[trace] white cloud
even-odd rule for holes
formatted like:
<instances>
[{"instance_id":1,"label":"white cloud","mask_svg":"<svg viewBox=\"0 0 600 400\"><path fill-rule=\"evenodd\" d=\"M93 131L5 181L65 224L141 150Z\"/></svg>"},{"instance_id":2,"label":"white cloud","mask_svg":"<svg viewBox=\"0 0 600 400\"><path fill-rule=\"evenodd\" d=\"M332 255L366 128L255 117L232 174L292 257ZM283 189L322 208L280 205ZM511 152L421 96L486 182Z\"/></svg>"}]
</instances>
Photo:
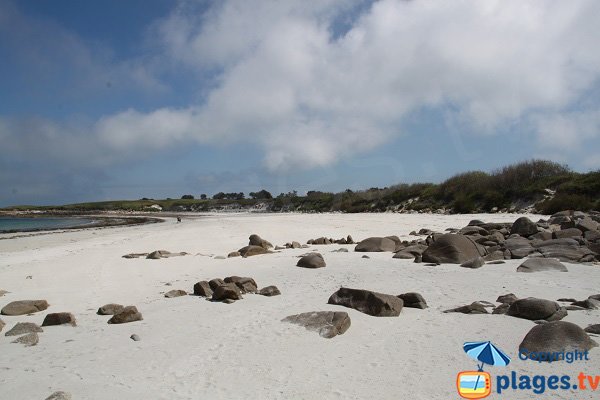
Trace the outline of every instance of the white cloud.
<instances>
[{"instance_id":1,"label":"white cloud","mask_svg":"<svg viewBox=\"0 0 600 400\"><path fill-rule=\"evenodd\" d=\"M566 113L600 77L600 52L596 51L598 36L596 32L600 3L593 0L553 1L494 0L418 1L380 0L352 19L343 36L332 35L340 15L349 16L360 1L256 1L230 0L215 3L205 11L194 1L184 1L155 28L155 39L165 47L165 54L155 55L166 68L196 70L198 79L188 84L208 93L203 101L179 109L166 107L147 112L131 110L105 116L89 127L86 140L113 154L110 158L195 141L209 145L252 141L263 146L265 165L272 171L328 165L348 156L369 151L397 136L406 113L426 107L456 110L452 124L494 135L498 126L533 121L542 141L562 144L566 150L573 150L592 136L579 126L593 123ZM153 74L141 67L131 69L140 81L155 82ZM211 82L202 81L208 76L216 76ZM133 60L122 65L139 65Z\"/></svg>"}]
</instances>

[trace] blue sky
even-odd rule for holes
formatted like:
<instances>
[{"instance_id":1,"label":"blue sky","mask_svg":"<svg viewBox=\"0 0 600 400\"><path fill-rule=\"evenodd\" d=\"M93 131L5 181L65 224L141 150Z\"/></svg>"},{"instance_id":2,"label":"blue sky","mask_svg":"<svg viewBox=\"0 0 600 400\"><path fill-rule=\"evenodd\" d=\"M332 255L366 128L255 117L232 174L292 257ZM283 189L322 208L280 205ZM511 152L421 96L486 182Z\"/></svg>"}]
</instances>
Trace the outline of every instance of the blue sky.
<instances>
[{"instance_id":1,"label":"blue sky","mask_svg":"<svg viewBox=\"0 0 600 400\"><path fill-rule=\"evenodd\" d=\"M450 2L379 0L266 1L118 0L92 1L62 0L0 0L0 206L19 204L54 204L111 199L159 198L224 191L248 192L266 188L272 192L359 189L405 182L440 181L460 171L494 169L510 163L535 158L551 159L581 171L600 169L600 53L597 49L600 2L594 1L459 0Z\"/></svg>"}]
</instances>

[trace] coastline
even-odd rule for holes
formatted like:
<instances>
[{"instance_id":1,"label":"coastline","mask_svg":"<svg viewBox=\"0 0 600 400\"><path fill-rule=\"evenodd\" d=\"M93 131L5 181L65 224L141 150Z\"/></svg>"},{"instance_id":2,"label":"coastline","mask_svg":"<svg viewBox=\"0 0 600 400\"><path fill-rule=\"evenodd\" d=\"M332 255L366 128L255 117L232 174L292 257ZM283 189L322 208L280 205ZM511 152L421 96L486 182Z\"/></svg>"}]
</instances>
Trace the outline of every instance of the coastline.
<instances>
[{"instance_id":1,"label":"coastline","mask_svg":"<svg viewBox=\"0 0 600 400\"><path fill-rule=\"evenodd\" d=\"M519 360L515 352L524 336L535 325L532 321L501 315L444 314L443 310L481 300L494 301L497 296L512 292L518 296L557 299L563 297L585 298L596 291L600 276L599 266L567 263L570 273L515 273L522 259L472 270L450 264L428 267L409 260L393 259L391 253L368 253L369 259L353 251L354 245L311 246L307 249L290 249L248 258L217 259L248 244L248 235L255 233L277 245L294 240L304 243L315 237L344 237L349 234L357 241L371 236L394 235L407 240L416 238L408 233L421 228L443 231L450 227L460 228L475 218L490 222L512 222L522 214L429 215L425 214L268 214L250 213L204 215L177 223L172 218L163 223L81 230L0 242L0 288L9 292L0 298L0 307L20 299L46 299L50 305L47 311L20 317L2 316L8 330L17 322L41 323L48 312L72 312L78 326L45 326L37 346L27 347L11 343L14 338L0 336L0 383L7 398L41 398L57 390L69 391L74 398L103 399L108 397L134 399L260 398L265 399L315 398L331 399L456 398L455 379L459 371L475 369L475 363L462 352L464 341L491 340L513 358L511 367L520 374L538 375L592 373L600 369L600 350L592 349L589 362L551 364ZM378 318L327 303L327 298L341 286L394 294L414 291L423 294L430 307L424 310L405 308L397 318ZM282 294L272 298L249 294L234 304L214 303L192 295L168 299L163 294L175 288L191 292L195 282L234 275L253 277L259 286L277 285ZM280 321L291 314L318 311L347 311L353 322L345 334L328 340L303 328ZM143 315L144 320L122 325L107 325L108 317L95 314L98 307L108 303L135 305ZM299 255L315 250L322 253L328 265L313 271L295 267ZM125 254L159 250L190 253L185 256L156 260L121 258ZM597 322L598 311L569 312L565 320L583 326ZM551 393L553 399L594 398L594 392L563 392ZM432 384L419 386L425 376ZM133 333L142 339L138 342L129 339ZM333 252L342 247L349 252ZM542 216L528 215L533 221Z\"/></svg>"}]
</instances>

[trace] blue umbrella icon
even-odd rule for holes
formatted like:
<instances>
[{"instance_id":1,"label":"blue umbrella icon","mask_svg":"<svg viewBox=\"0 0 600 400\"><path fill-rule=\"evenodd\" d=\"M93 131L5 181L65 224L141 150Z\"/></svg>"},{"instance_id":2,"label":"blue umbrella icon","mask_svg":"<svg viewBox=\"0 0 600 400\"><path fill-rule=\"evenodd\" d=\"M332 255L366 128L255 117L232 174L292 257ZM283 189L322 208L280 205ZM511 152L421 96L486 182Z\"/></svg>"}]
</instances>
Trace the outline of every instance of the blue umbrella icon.
<instances>
[{"instance_id":1,"label":"blue umbrella icon","mask_svg":"<svg viewBox=\"0 0 600 400\"><path fill-rule=\"evenodd\" d=\"M478 371L483 371L484 364L487 364L495 366L507 366L510 362L510 358L501 350L494 345L489 341L484 342L467 342L463 344L463 349L469 356L481 362L481 365L478 364ZM475 385L476 388L480 377L478 375Z\"/></svg>"},{"instance_id":2,"label":"blue umbrella icon","mask_svg":"<svg viewBox=\"0 0 600 400\"><path fill-rule=\"evenodd\" d=\"M479 371L483 371L483 365L487 364L495 366L507 366L510 362L510 358L501 350L489 341L484 342L466 342L463 346L464 351L471 357L481 362L481 366L478 365Z\"/></svg>"}]
</instances>

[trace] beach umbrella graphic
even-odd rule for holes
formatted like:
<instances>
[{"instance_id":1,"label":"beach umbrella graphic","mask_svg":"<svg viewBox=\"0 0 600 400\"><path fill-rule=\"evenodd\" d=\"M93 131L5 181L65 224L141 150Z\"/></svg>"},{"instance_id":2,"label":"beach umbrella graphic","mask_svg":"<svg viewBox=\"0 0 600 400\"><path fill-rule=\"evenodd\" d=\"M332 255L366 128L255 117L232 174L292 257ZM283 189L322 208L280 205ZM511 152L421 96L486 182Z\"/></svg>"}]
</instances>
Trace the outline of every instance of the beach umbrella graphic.
<instances>
[{"instance_id":1,"label":"beach umbrella graphic","mask_svg":"<svg viewBox=\"0 0 600 400\"><path fill-rule=\"evenodd\" d=\"M463 348L466 354L482 363L478 365L479 371L483 371L484 364L487 364L495 366L507 366L510 362L510 358L501 350L489 341L483 342L468 342L464 343Z\"/></svg>"},{"instance_id":2,"label":"beach umbrella graphic","mask_svg":"<svg viewBox=\"0 0 600 400\"><path fill-rule=\"evenodd\" d=\"M483 371L484 364L487 364L495 366L507 366L510 362L510 358L502 351L489 341L483 342L467 342L463 344L463 350L472 358L482 363L478 366L478 370ZM474 387L477 388L480 377L479 374Z\"/></svg>"}]
</instances>

